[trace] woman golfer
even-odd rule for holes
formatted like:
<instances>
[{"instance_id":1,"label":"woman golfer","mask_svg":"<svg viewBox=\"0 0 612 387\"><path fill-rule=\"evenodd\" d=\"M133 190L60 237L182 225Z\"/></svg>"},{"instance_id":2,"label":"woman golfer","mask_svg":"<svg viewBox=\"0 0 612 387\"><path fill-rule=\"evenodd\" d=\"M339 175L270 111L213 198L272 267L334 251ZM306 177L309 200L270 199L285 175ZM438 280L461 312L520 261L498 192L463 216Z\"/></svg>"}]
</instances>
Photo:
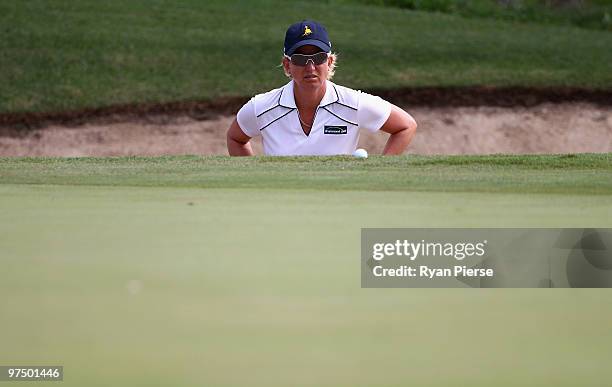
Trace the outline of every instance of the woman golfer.
<instances>
[{"instance_id":1,"label":"woman golfer","mask_svg":"<svg viewBox=\"0 0 612 387\"><path fill-rule=\"evenodd\" d=\"M317 22L306 20L291 25L286 32L282 64L286 75L292 79L285 86L254 97L242 107L227 132L227 143L229 154L233 156L252 156L253 152L249 142L251 138L262 135L264 151L268 155L330 155L351 154L357 149L360 128L374 132L381 130L390 134L382 154L389 155L402 154L415 134L417 125L414 119L403 110L379 97L334 84L330 80L334 72L336 57L331 51L331 44L326 29Z\"/></svg>"}]
</instances>

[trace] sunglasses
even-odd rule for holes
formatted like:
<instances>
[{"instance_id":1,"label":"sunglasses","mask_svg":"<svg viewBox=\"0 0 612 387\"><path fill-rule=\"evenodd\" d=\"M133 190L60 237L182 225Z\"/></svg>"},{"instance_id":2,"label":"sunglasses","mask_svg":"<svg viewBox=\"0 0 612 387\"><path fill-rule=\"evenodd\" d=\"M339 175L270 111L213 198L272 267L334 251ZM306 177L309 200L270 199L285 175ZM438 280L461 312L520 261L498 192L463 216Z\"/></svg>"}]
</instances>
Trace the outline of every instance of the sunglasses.
<instances>
[{"instance_id":1,"label":"sunglasses","mask_svg":"<svg viewBox=\"0 0 612 387\"><path fill-rule=\"evenodd\" d=\"M289 59L293 65L300 66L307 66L308 61L312 61L315 66L325 63L328 57L328 53L324 52L319 52L311 55L299 54L294 54L290 56L285 55L285 57Z\"/></svg>"}]
</instances>

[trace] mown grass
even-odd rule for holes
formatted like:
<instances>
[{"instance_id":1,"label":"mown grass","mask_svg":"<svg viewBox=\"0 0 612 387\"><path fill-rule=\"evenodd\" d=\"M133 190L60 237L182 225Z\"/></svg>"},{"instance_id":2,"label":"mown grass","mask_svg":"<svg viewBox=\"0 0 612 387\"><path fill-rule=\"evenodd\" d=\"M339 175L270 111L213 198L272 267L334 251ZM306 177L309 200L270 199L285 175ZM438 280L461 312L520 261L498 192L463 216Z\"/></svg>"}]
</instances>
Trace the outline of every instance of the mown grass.
<instances>
[{"instance_id":1,"label":"mown grass","mask_svg":"<svg viewBox=\"0 0 612 387\"><path fill-rule=\"evenodd\" d=\"M371 157L365 160L346 157L241 158L192 156L97 158L0 158L0 293L3 297L0 364L63 364L66 386L106 386L118 383L133 386L404 386L517 386L529 379L532 386L599 385L612 376L608 362L612 337L607 334L612 318L607 291L558 289L553 292L536 289L364 289L360 288L360 230L367 227L609 227L612 216L612 154L583 154L575 155L511 156ZM474 363L483 366L473 373Z\"/></svg>"},{"instance_id":2,"label":"mown grass","mask_svg":"<svg viewBox=\"0 0 612 387\"><path fill-rule=\"evenodd\" d=\"M612 195L612 154L583 154L577 155L515 156L451 156L435 157L415 156L389 157L375 156L365 160L348 157L266 157L244 158L184 156L156 157L84 158L0 158L0 183L25 184L192 187L205 188L301 189L316 190L411 191L537 193L592 194Z\"/></svg>"},{"instance_id":3,"label":"mown grass","mask_svg":"<svg viewBox=\"0 0 612 387\"><path fill-rule=\"evenodd\" d=\"M612 378L609 291L604 289L360 289L360 231L372 227L611 227L612 197L610 155L570 156L405 157L358 160L347 158L278 158L176 157L148 158L0 159L0 294L2 298L0 364L63 364L66 386L323 386L431 386L520 386L528 379L530 386L601 386Z\"/></svg>"},{"instance_id":4,"label":"mown grass","mask_svg":"<svg viewBox=\"0 0 612 387\"><path fill-rule=\"evenodd\" d=\"M465 17L490 18L502 20L580 26L578 27L612 31L612 0L565 1L535 0L507 0L503 1L495 0L329 0L329 2L347 3L370 4L382 6L396 7L431 12L437 12L461 15Z\"/></svg>"},{"instance_id":5,"label":"mown grass","mask_svg":"<svg viewBox=\"0 0 612 387\"><path fill-rule=\"evenodd\" d=\"M357 89L424 86L507 85L536 86L576 86L607 89L612 85L612 35L604 31L480 19L371 6L270 0L244 1L206 1L186 0L170 3L161 0L121 2L117 0L103 2L58 0L53 2L35 0L24 2L0 2L0 22L2 37L0 42L0 112L56 111L130 103L213 99L219 96L247 96L281 86L286 80L279 67L284 33L288 25L303 18L315 18L327 26L340 60L335 81Z\"/></svg>"}]
</instances>

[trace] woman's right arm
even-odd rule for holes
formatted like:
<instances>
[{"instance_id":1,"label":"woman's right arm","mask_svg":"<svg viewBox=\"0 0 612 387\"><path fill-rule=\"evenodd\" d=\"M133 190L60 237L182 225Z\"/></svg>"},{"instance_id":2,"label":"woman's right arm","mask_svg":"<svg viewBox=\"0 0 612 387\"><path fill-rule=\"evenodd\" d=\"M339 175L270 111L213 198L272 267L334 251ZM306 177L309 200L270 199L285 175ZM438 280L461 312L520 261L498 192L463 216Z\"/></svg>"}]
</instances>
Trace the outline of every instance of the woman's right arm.
<instances>
[{"instance_id":1,"label":"woman's right arm","mask_svg":"<svg viewBox=\"0 0 612 387\"><path fill-rule=\"evenodd\" d=\"M236 119L234 119L227 132L227 145L228 151L230 156L252 156L254 155L253 151L249 142L251 138L245 134L240 127Z\"/></svg>"}]
</instances>

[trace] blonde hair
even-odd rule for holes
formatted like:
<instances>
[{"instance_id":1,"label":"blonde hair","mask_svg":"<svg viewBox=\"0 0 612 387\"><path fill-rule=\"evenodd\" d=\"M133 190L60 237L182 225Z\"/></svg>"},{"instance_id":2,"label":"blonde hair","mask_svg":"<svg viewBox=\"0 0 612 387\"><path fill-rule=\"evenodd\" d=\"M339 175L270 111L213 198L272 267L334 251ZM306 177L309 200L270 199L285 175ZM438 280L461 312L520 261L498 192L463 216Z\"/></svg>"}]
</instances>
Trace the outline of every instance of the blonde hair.
<instances>
[{"instance_id":1,"label":"blonde hair","mask_svg":"<svg viewBox=\"0 0 612 387\"><path fill-rule=\"evenodd\" d=\"M330 52L329 57L333 58L332 63L329 67L329 69L327 77L328 80L331 80L335 73L337 58L337 54L335 53L331 53ZM281 68L282 66L284 72L287 77L291 78L291 74L285 69L284 64L284 59L287 59L286 58L284 55L281 61Z\"/></svg>"}]
</instances>

